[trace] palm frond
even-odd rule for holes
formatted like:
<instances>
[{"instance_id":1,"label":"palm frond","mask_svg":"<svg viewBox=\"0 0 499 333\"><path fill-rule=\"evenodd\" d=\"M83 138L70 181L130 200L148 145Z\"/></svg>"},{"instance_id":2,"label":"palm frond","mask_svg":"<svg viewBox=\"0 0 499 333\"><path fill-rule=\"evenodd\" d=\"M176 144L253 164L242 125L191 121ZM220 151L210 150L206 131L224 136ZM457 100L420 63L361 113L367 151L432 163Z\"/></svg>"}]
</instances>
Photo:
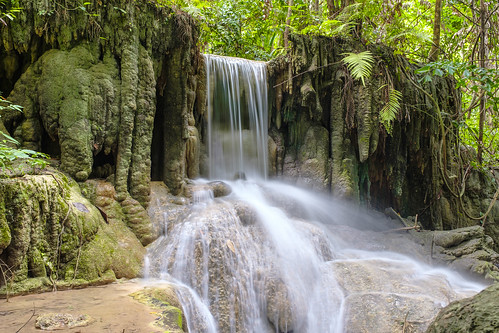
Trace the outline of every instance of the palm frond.
<instances>
[{"instance_id":1,"label":"palm frond","mask_svg":"<svg viewBox=\"0 0 499 333\"><path fill-rule=\"evenodd\" d=\"M391 134L392 126L393 121L396 117L401 108L400 104L402 97L402 93L395 89L391 88L388 93L388 99L387 103L380 112L380 121L383 125L389 134Z\"/></svg>"},{"instance_id":2,"label":"palm frond","mask_svg":"<svg viewBox=\"0 0 499 333\"><path fill-rule=\"evenodd\" d=\"M374 61L374 57L370 51L365 51L360 53L347 53L341 54L347 56L342 60L347 66L351 74L354 79L360 79L365 87L365 79L370 77L372 70Z\"/></svg>"}]
</instances>

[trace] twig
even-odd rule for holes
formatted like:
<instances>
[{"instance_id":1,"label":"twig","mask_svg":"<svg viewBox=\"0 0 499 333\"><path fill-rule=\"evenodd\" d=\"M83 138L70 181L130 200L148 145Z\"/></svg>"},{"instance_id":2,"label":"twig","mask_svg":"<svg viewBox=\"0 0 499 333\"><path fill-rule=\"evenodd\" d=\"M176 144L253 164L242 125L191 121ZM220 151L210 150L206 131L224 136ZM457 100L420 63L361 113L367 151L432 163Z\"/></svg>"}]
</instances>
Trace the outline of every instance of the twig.
<instances>
[{"instance_id":1,"label":"twig","mask_svg":"<svg viewBox=\"0 0 499 333\"><path fill-rule=\"evenodd\" d=\"M420 230L420 226L419 225L415 225L415 226L392 229L384 231L383 232L383 233L387 233L399 231L414 230L418 231Z\"/></svg>"},{"instance_id":2,"label":"twig","mask_svg":"<svg viewBox=\"0 0 499 333\"><path fill-rule=\"evenodd\" d=\"M404 319L404 325L403 323L402 333L405 333L407 328L408 323L407 319L409 312L407 312Z\"/></svg>"},{"instance_id":3,"label":"twig","mask_svg":"<svg viewBox=\"0 0 499 333\"><path fill-rule=\"evenodd\" d=\"M36 312L36 308L34 302L33 305L33 312L29 319L15 332L18 333L30 322L33 317L34 317Z\"/></svg>"},{"instance_id":4,"label":"twig","mask_svg":"<svg viewBox=\"0 0 499 333\"><path fill-rule=\"evenodd\" d=\"M12 283L14 276L12 269L12 267L9 267L4 261L0 259L0 272L2 273L3 279L5 283L6 293L6 302L9 302L9 294L10 288L12 285ZM7 280L7 275L5 271L4 270L3 266L5 266L8 273L10 271L11 276Z\"/></svg>"}]
</instances>

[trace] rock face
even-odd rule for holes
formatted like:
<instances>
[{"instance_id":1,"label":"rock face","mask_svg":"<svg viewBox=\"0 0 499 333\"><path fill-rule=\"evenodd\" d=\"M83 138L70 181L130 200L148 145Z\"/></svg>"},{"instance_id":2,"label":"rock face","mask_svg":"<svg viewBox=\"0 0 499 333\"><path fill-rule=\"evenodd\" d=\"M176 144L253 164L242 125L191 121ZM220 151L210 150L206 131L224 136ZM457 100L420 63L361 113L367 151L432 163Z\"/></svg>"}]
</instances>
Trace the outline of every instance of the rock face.
<instances>
[{"instance_id":1,"label":"rock face","mask_svg":"<svg viewBox=\"0 0 499 333\"><path fill-rule=\"evenodd\" d=\"M427 330L428 333L436 333L443 332L447 333L468 332L497 332L499 329L499 303L497 300L499 296L499 284L496 283L473 297L451 303L447 307L442 310Z\"/></svg>"},{"instance_id":2,"label":"rock face","mask_svg":"<svg viewBox=\"0 0 499 333\"><path fill-rule=\"evenodd\" d=\"M458 163L468 164L466 149L455 145L449 132L443 149L439 154L442 137L436 103L443 116L442 121L447 128L452 128L450 117L460 111L460 97L455 94L454 83L449 79L436 78L419 89L413 84L419 80L414 71L417 67L382 45L372 45L368 47L377 63L365 85L352 79L346 66L342 61L346 52L358 53L367 49L359 43L339 38L291 36L292 47L290 57L269 62L270 85L274 87L270 125L272 168L277 176L309 187L326 190L343 197L347 197L381 210L391 206L403 216L418 216L426 229L442 230L476 225L477 221L469 217L479 217L481 212L487 211L497 186L490 175L472 171L466 178L462 176ZM384 126L380 120L380 111L387 102L388 94L387 85L402 93L401 111L390 125ZM486 233L499 240L499 205L497 201L489 213L486 224ZM459 195L462 184L467 190L465 195Z\"/></svg>"},{"instance_id":3,"label":"rock face","mask_svg":"<svg viewBox=\"0 0 499 333\"><path fill-rule=\"evenodd\" d=\"M495 281L499 281L499 254L494 251L494 242L490 236L485 235L484 228L478 226L473 227L463 228L448 231L434 231L433 236L432 257L438 260L445 262L458 271L469 271L476 274L481 275L485 278Z\"/></svg>"},{"instance_id":4,"label":"rock face","mask_svg":"<svg viewBox=\"0 0 499 333\"><path fill-rule=\"evenodd\" d=\"M165 7L158 7L151 1L88 1L84 9L67 10L56 3L23 0L18 3L23 9L17 19L1 29L0 59L1 91L8 94L8 99L24 107L24 112L1 115L6 129L26 147L46 152L61 160L61 169L79 182L92 178L105 178L111 175L116 188L118 201L123 201L130 195L144 206L148 205L152 163L156 166L152 173L153 178L164 181L173 193L180 193L185 176L196 177L199 164L199 136L196 126L194 110L197 93L196 69L199 56L195 48L197 32L192 20L188 15Z\"/></svg>"},{"instance_id":5,"label":"rock face","mask_svg":"<svg viewBox=\"0 0 499 333\"><path fill-rule=\"evenodd\" d=\"M4 179L0 180L0 232L2 239L0 250L0 263L5 274L0 279L0 294L12 294L30 291L107 282L123 277L132 278L139 274L145 250L132 232L127 228L122 219L108 218L107 224L98 209L82 196L78 185L63 174L56 172L40 175L27 175L21 178Z\"/></svg>"}]
</instances>

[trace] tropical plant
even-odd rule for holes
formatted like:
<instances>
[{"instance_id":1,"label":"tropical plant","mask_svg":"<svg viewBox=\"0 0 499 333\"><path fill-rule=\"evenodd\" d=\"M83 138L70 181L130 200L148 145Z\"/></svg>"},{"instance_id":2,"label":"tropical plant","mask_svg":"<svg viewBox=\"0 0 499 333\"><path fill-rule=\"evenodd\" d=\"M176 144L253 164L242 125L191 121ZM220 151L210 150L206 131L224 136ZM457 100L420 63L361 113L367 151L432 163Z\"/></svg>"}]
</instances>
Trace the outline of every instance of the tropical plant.
<instances>
[{"instance_id":1,"label":"tropical plant","mask_svg":"<svg viewBox=\"0 0 499 333\"><path fill-rule=\"evenodd\" d=\"M21 144L19 142L6 133L0 131L0 171L4 171L8 169L12 170L13 163L18 160L23 160L30 166L33 168L45 168L47 165L47 161L48 155L28 149L18 148ZM0 96L0 113L11 111L22 111L22 107L11 102Z\"/></svg>"},{"instance_id":2,"label":"tropical plant","mask_svg":"<svg viewBox=\"0 0 499 333\"><path fill-rule=\"evenodd\" d=\"M402 93L397 90L393 88L388 88L388 100L382 109L379 114L380 118L380 122L385 128L390 135L392 130L393 122L395 119L401 108Z\"/></svg>"},{"instance_id":3,"label":"tropical plant","mask_svg":"<svg viewBox=\"0 0 499 333\"><path fill-rule=\"evenodd\" d=\"M374 61L374 57L370 51L365 51L358 53L344 53L345 57L343 61L347 66L351 74L354 79L360 79L365 87L365 79L371 76Z\"/></svg>"},{"instance_id":4,"label":"tropical plant","mask_svg":"<svg viewBox=\"0 0 499 333\"><path fill-rule=\"evenodd\" d=\"M22 10L19 6L19 1L17 0L0 0L0 24L7 25L9 21L13 20L16 16L14 16Z\"/></svg>"}]
</instances>

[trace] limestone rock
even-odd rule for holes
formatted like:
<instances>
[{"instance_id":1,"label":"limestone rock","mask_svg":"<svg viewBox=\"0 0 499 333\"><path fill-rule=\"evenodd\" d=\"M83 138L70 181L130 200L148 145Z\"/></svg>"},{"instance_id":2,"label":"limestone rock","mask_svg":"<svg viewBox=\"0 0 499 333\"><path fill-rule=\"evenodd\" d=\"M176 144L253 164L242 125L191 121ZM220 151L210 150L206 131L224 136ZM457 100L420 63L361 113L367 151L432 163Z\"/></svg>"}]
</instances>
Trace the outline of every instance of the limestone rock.
<instances>
[{"instance_id":1,"label":"limestone rock","mask_svg":"<svg viewBox=\"0 0 499 333\"><path fill-rule=\"evenodd\" d=\"M120 203L116 200L117 196L114 186L110 183L102 180L88 180L86 183L82 184L83 192L100 210L107 220L118 220L125 221L127 225L141 242L144 247L157 238L157 234L154 232L152 224L146 211L140 203L129 196Z\"/></svg>"},{"instance_id":2,"label":"limestone rock","mask_svg":"<svg viewBox=\"0 0 499 333\"><path fill-rule=\"evenodd\" d=\"M286 285L283 282L276 279L270 279L266 281L265 290L267 301L267 316L269 321L281 332L291 332L295 328L297 311L297 306L289 296Z\"/></svg>"},{"instance_id":3,"label":"limestone rock","mask_svg":"<svg viewBox=\"0 0 499 333\"><path fill-rule=\"evenodd\" d=\"M135 236L120 219L108 219L107 224L98 209L82 196L78 184L60 173L53 171L47 171L41 175L27 175L21 178L0 179L0 230L2 235L10 235L10 242L2 242L3 250L0 254L0 259L10 268L6 278L14 278L15 285L9 287L12 293L51 289L58 286L65 287L95 283L109 282L120 277L136 277L140 272L145 250ZM0 281L2 295L7 291L2 277Z\"/></svg>"},{"instance_id":4,"label":"limestone rock","mask_svg":"<svg viewBox=\"0 0 499 333\"><path fill-rule=\"evenodd\" d=\"M445 262L455 269L480 275L491 280L499 281L499 254L493 250L494 243L490 236L485 235L484 229L480 226L472 226L474 227L461 228L448 231L433 231L433 241L434 243L432 257L442 262Z\"/></svg>"},{"instance_id":5,"label":"limestone rock","mask_svg":"<svg viewBox=\"0 0 499 333\"><path fill-rule=\"evenodd\" d=\"M182 310L182 306L175 292L174 286L169 285L151 288L145 288L130 295L132 297L138 301L151 307L159 311L158 316L155 322L155 325L168 332L175 333L182 333L186 331L186 320Z\"/></svg>"},{"instance_id":6,"label":"limestone rock","mask_svg":"<svg viewBox=\"0 0 499 333\"><path fill-rule=\"evenodd\" d=\"M102 1L92 0L88 2L89 12L80 10L66 10L56 19L52 14L60 9L57 3L21 0L18 5L23 8L23 14L2 30L0 41L0 72L10 75L8 80L2 80L2 91L10 93L7 99L24 107L24 113L15 112L2 119L8 129L24 147L45 152L56 158L60 158L62 170L78 181L82 182L95 177L106 178L112 175L119 202L125 200L128 194L146 208L149 201L149 183L152 175L168 184L176 193L180 192L185 176L196 177L198 168L199 135L194 112L195 105L203 105L195 99L200 95L196 82L199 52L196 48L197 32L193 19L187 14L150 2L116 1ZM151 170L155 163L160 171ZM187 158L190 166L185 168ZM153 161L157 156L160 161Z\"/></svg>"},{"instance_id":7,"label":"limestone rock","mask_svg":"<svg viewBox=\"0 0 499 333\"><path fill-rule=\"evenodd\" d=\"M86 326L90 324L93 320L90 316L86 315L75 315L64 313L46 313L38 316L35 323L35 327L42 330L58 330L70 328Z\"/></svg>"},{"instance_id":8,"label":"limestone rock","mask_svg":"<svg viewBox=\"0 0 499 333\"><path fill-rule=\"evenodd\" d=\"M213 191L214 197L223 197L229 195L232 191L232 190L228 184L222 181L212 181L207 184L212 191Z\"/></svg>"},{"instance_id":9,"label":"limestone rock","mask_svg":"<svg viewBox=\"0 0 499 333\"><path fill-rule=\"evenodd\" d=\"M496 283L473 297L454 302L445 307L438 315L427 330L428 333L450 333L495 332L499 331L499 304L498 300L499 294L499 284Z\"/></svg>"}]
</instances>

